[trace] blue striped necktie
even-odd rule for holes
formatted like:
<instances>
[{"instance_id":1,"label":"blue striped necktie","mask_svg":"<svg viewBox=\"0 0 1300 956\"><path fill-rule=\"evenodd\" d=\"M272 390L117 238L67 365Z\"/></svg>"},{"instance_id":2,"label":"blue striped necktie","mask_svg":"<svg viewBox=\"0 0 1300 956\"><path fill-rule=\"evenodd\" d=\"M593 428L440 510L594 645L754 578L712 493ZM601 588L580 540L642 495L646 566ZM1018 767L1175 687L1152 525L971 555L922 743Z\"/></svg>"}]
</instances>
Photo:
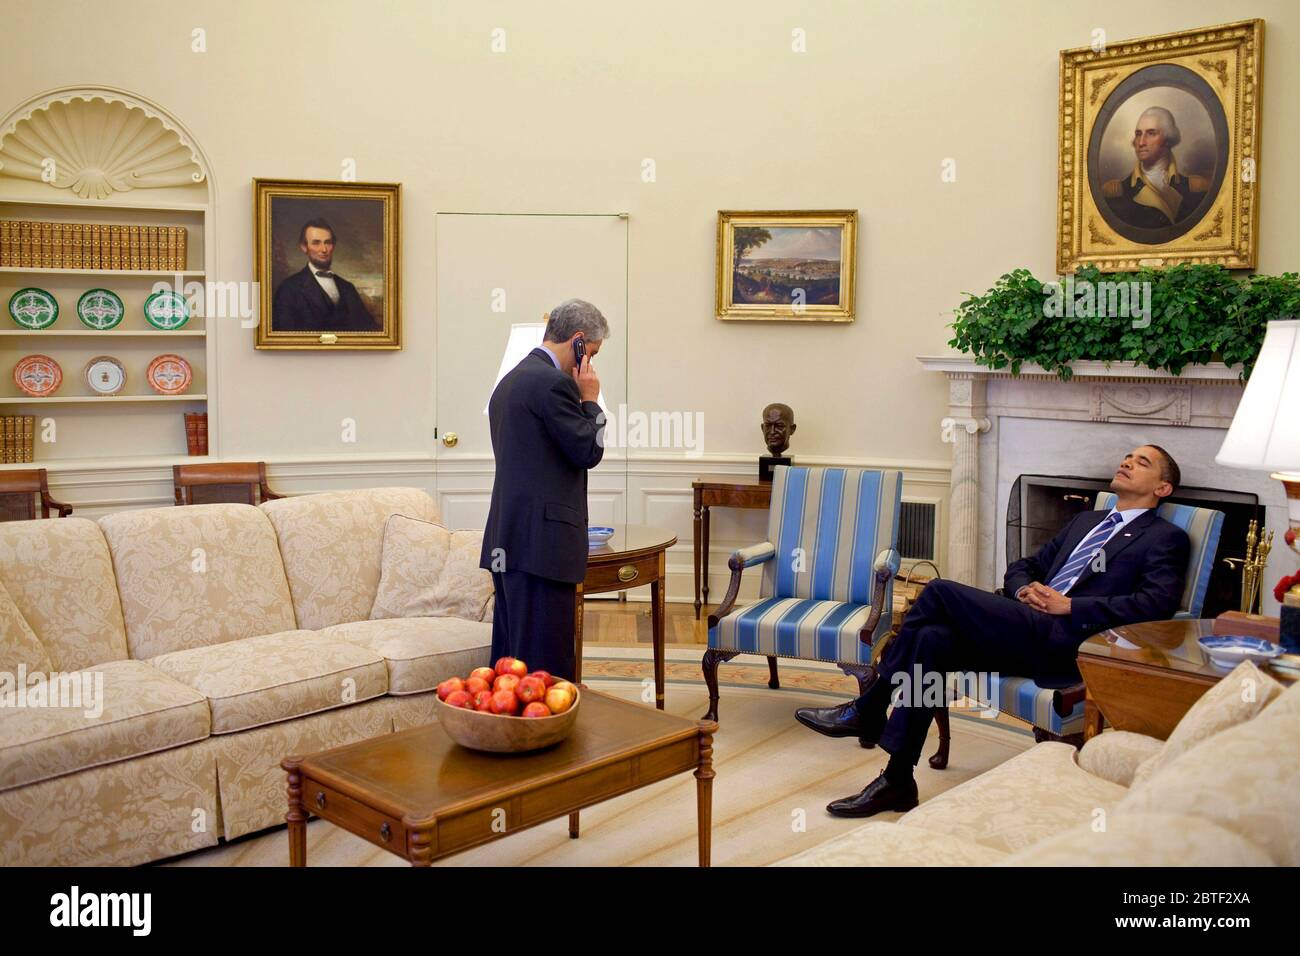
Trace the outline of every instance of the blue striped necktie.
<instances>
[{"instance_id":1,"label":"blue striped necktie","mask_svg":"<svg viewBox=\"0 0 1300 956\"><path fill-rule=\"evenodd\" d=\"M1094 529L1048 583L1048 587L1064 594L1081 575L1084 568L1109 537L1115 528L1123 521L1118 512L1112 512L1101 522Z\"/></svg>"}]
</instances>

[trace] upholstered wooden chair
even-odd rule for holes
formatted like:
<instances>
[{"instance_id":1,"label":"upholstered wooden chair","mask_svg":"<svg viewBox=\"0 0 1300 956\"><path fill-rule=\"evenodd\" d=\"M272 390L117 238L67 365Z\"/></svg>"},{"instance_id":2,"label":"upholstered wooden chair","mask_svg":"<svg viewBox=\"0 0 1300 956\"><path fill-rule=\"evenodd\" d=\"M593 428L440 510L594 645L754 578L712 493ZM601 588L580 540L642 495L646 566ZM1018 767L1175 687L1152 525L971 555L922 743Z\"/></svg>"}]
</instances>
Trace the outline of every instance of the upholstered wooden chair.
<instances>
[{"instance_id":1,"label":"upholstered wooden chair","mask_svg":"<svg viewBox=\"0 0 1300 956\"><path fill-rule=\"evenodd\" d=\"M877 639L889 631L892 615L892 580L899 568L898 537L902 480L901 471L853 468L777 466L774 476L766 542L734 552L728 563L732 576L723 602L708 619L708 648L701 664L711 703L705 719L718 719L718 665L743 653L767 656L771 667L771 686L778 687L775 660L779 657L832 662L866 686L879 652ZM744 569L762 566L760 599L750 606L734 608Z\"/></svg>"},{"instance_id":2,"label":"upholstered wooden chair","mask_svg":"<svg viewBox=\"0 0 1300 956\"><path fill-rule=\"evenodd\" d=\"M1057 687L1041 686L1029 678L1002 676L989 691L994 700L987 702L1001 712L1028 722L1032 725L1036 741L1052 740L1067 742L1079 748L1083 745L1084 702L1085 692L1084 684L1079 682ZM1200 616L1207 590L1224 518L1223 513L1216 510L1166 502L1159 506L1157 514L1187 532L1192 543L1182 600L1174 619L1194 619ZM935 711L939 734L939 747L929 761L931 768L942 769L947 766L950 745L949 716L946 707ZM1115 493L1099 492L1095 505L1096 510L1110 510L1117 500Z\"/></svg>"},{"instance_id":3,"label":"upholstered wooden chair","mask_svg":"<svg viewBox=\"0 0 1300 956\"><path fill-rule=\"evenodd\" d=\"M47 472L44 468L11 471L0 472L0 521L31 520L37 518L37 507L39 502L40 518L49 518L51 510L56 511L59 518L72 515L73 508L55 500L49 495Z\"/></svg>"},{"instance_id":4,"label":"upholstered wooden chair","mask_svg":"<svg viewBox=\"0 0 1300 956\"><path fill-rule=\"evenodd\" d=\"M234 503L259 504L258 495L261 501L277 499L282 496L271 491L267 484L265 462L217 462L173 466L175 502L177 506L214 503Z\"/></svg>"}]
</instances>

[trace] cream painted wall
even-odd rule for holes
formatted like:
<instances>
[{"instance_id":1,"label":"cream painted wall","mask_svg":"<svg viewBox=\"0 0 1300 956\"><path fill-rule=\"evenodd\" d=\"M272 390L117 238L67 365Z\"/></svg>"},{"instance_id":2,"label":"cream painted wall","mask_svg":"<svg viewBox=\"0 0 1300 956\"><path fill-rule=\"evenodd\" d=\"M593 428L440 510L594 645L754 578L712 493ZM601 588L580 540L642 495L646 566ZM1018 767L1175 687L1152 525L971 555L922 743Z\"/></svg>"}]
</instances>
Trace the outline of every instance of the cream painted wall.
<instances>
[{"instance_id":1,"label":"cream painted wall","mask_svg":"<svg viewBox=\"0 0 1300 956\"><path fill-rule=\"evenodd\" d=\"M797 411L796 455L900 460L943 467L948 456L937 435L947 393L941 377L921 371L912 356L943 350L953 305L1016 265L1047 275L1054 263L1058 50L1088 43L1097 26L1114 40L1259 16L1266 25L1261 172L1260 266L1270 272L1297 268L1299 187L1285 160L1300 153L1300 3L1268 0L914 2L472 2L202 2L154 0L125 3L0 1L3 108L45 89L73 83L115 85L148 96L184 120L207 152L217 176L217 280L251 279L251 186L253 176L338 179L344 158L355 158L359 179L404 183L404 350L391 355L255 353L251 332L228 327L219 334L221 451L226 456L425 454L434 448L434 220L436 211L629 212L629 393L636 408L704 410L709 452L760 453L757 417L763 403L783 399ZM856 207L860 216L858 320L853 325L812 327L718 323L712 316L715 211L720 208L820 208ZM341 445L339 419L358 419L358 443ZM490 53L490 30L506 29L507 53ZM808 53L791 53L791 29L806 29ZM941 183L940 162L957 160L958 181ZM194 28L206 30L207 53L190 51ZM657 182L641 182L642 160L656 161Z\"/></svg>"}]
</instances>

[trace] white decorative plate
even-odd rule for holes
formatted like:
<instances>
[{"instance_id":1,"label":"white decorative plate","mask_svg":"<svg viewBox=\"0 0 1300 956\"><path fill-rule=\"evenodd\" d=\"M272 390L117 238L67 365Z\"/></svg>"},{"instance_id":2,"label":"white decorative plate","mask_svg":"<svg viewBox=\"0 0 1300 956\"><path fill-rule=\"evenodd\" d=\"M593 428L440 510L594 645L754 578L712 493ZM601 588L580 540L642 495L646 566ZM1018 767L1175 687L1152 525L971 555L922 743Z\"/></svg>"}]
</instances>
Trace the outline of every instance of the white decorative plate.
<instances>
[{"instance_id":1,"label":"white decorative plate","mask_svg":"<svg viewBox=\"0 0 1300 956\"><path fill-rule=\"evenodd\" d=\"M89 361L85 368L85 377L90 390L101 395L112 395L121 391L126 383L126 372L120 361L110 356L97 356Z\"/></svg>"}]
</instances>

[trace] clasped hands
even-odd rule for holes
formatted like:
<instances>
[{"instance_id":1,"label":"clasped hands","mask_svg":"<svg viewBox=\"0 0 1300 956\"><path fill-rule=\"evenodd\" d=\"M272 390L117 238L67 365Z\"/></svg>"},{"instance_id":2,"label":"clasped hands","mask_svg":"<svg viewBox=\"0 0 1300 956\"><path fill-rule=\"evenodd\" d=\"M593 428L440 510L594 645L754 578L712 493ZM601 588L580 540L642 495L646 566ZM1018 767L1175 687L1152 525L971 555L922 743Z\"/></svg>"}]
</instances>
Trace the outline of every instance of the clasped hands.
<instances>
[{"instance_id":1,"label":"clasped hands","mask_svg":"<svg viewBox=\"0 0 1300 956\"><path fill-rule=\"evenodd\" d=\"M1046 613L1054 615L1067 615L1071 613L1071 599L1067 596L1040 582L1033 582L1018 590L1015 596L1021 602Z\"/></svg>"}]
</instances>

